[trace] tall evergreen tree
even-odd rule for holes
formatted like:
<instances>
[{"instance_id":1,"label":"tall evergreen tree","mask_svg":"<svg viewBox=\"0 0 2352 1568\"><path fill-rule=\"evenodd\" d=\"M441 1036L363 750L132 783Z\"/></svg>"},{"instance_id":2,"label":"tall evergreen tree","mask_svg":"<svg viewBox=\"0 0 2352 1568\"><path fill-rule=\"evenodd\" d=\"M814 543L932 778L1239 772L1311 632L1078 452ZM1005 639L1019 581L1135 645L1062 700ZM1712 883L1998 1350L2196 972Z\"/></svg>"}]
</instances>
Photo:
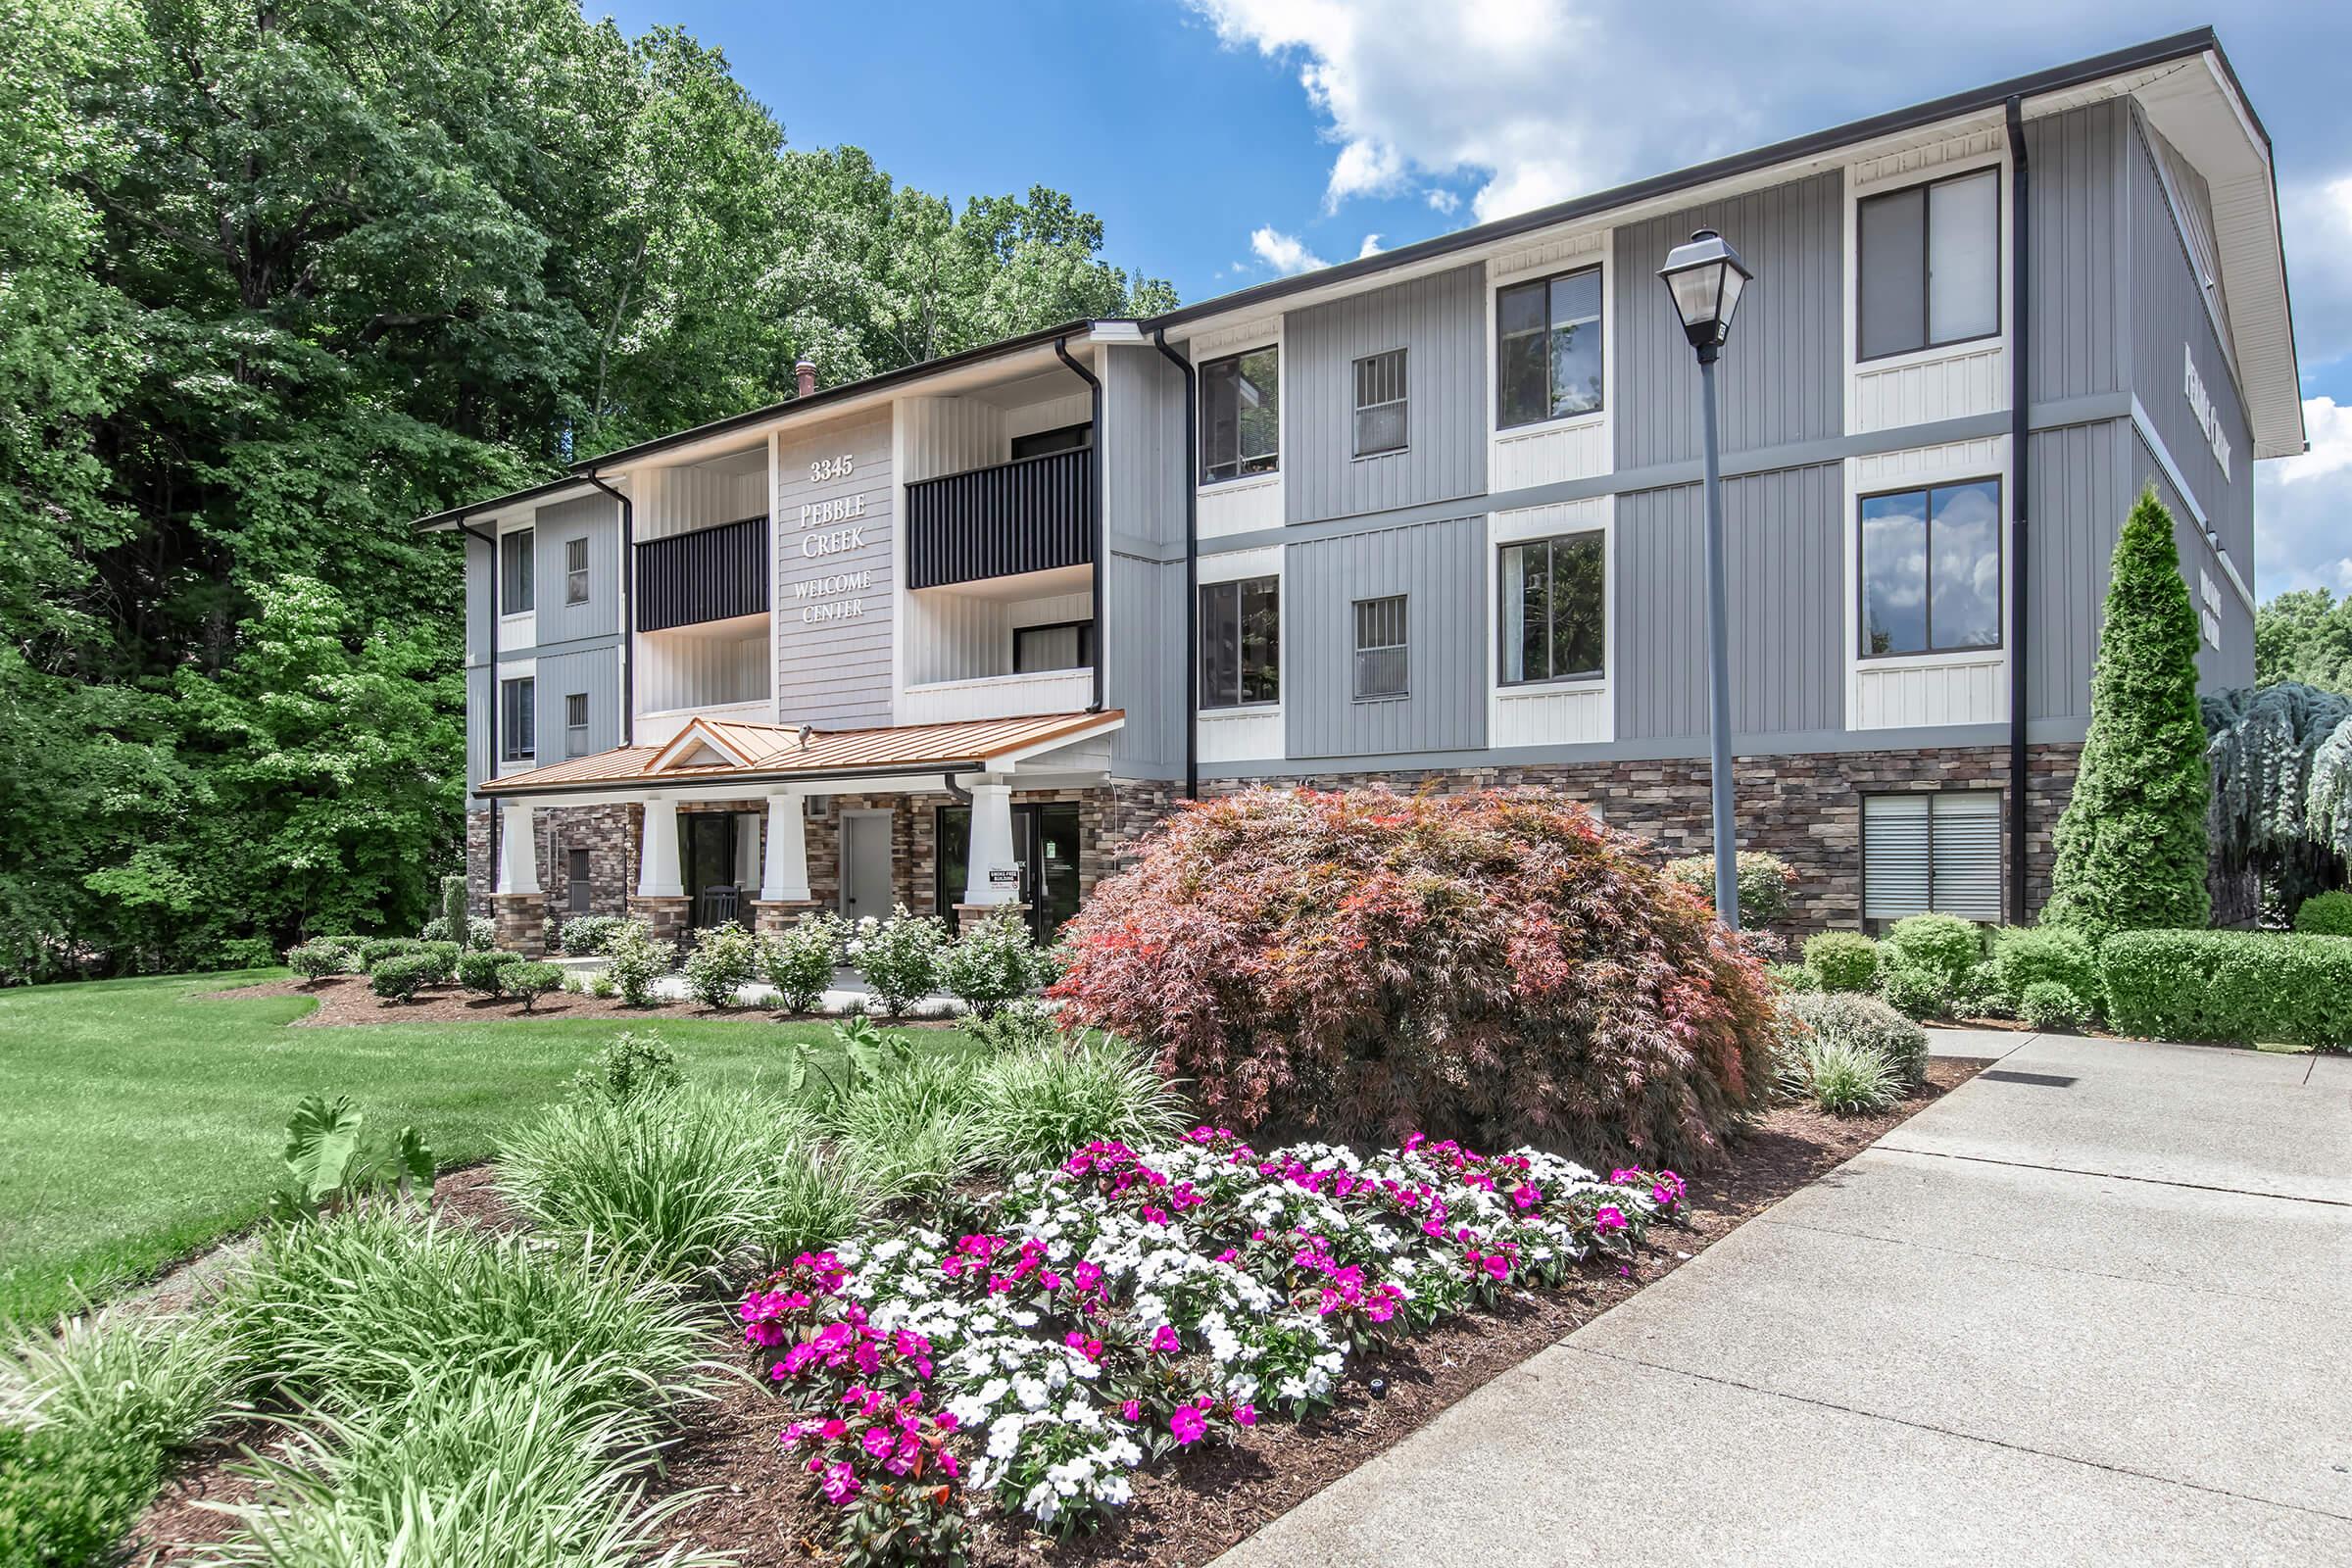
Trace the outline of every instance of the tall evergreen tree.
<instances>
[{"instance_id":1,"label":"tall evergreen tree","mask_svg":"<svg viewBox=\"0 0 2352 1568\"><path fill-rule=\"evenodd\" d=\"M2124 525L2116 546L2092 688L2091 719L2072 799L2056 829L2054 886L2044 920L2079 927L2096 936L2123 929L2203 927L2211 911L2207 887L2209 777L2197 688L2198 619L2180 568L2173 517L2150 489L2144 491Z\"/></svg>"}]
</instances>

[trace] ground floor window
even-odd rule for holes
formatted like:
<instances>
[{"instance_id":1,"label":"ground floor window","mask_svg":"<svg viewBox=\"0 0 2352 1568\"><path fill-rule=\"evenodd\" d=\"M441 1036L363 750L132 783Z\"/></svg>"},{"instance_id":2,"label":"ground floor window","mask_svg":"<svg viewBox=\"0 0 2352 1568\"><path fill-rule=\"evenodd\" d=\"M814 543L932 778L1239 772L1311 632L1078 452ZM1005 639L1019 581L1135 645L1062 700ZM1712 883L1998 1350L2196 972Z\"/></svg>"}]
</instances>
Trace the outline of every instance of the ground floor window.
<instances>
[{"instance_id":1,"label":"ground floor window","mask_svg":"<svg viewBox=\"0 0 2352 1568\"><path fill-rule=\"evenodd\" d=\"M1867 921L1887 922L1927 911L1995 923L2002 917L2001 858L2001 795L1989 789L1865 796L1863 802L1863 914Z\"/></svg>"},{"instance_id":2,"label":"ground floor window","mask_svg":"<svg viewBox=\"0 0 2352 1568\"><path fill-rule=\"evenodd\" d=\"M1018 898L1029 906L1031 932L1040 944L1051 943L1061 924L1076 914L1080 900L1079 806L1075 803L1017 803L1012 806L1013 855L1019 868ZM965 901L969 867L970 807L951 806L938 808L935 906L944 914Z\"/></svg>"}]
</instances>

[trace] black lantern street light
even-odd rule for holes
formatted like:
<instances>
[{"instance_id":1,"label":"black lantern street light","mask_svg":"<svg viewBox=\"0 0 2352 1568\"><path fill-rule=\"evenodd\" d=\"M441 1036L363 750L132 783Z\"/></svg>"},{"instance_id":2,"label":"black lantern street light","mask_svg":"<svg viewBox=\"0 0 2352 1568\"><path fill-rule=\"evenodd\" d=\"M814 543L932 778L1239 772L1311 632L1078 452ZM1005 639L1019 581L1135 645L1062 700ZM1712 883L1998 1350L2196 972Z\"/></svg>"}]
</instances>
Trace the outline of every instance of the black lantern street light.
<instances>
[{"instance_id":1,"label":"black lantern street light","mask_svg":"<svg viewBox=\"0 0 2352 1568\"><path fill-rule=\"evenodd\" d=\"M1718 444L1715 365L1745 285L1753 276L1731 245L1712 229L1700 229L1687 243L1671 251L1658 274L1666 283L1689 341L1695 351L1701 376L1712 800L1715 901L1719 917L1729 929L1740 929L1738 894L1728 653L1728 598Z\"/></svg>"}]
</instances>

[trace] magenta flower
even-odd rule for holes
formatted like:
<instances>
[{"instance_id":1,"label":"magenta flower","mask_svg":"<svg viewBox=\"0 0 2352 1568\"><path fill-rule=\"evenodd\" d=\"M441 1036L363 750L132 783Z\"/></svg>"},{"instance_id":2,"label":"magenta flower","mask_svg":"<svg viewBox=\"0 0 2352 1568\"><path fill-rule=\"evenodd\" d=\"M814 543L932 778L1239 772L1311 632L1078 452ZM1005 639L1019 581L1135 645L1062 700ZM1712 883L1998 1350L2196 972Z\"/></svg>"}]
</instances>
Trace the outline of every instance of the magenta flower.
<instances>
[{"instance_id":1,"label":"magenta flower","mask_svg":"<svg viewBox=\"0 0 2352 1568\"><path fill-rule=\"evenodd\" d=\"M1198 1408L1188 1405L1177 1409L1170 1418L1170 1429L1179 1446L1187 1446L1203 1438L1206 1429L1204 1419Z\"/></svg>"}]
</instances>

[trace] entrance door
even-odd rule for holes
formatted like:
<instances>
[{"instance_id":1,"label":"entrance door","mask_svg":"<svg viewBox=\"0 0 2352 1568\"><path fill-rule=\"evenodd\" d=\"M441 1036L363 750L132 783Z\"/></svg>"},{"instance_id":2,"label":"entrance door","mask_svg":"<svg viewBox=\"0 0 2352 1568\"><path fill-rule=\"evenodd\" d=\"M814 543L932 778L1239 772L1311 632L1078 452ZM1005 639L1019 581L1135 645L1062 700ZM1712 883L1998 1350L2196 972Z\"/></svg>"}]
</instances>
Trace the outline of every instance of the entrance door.
<instances>
[{"instance_id":1,"label":"entrance door","mask_svg":"<svg viewBox=\"0 0 2352 1568\"><path fill-rule=\"evenodd\" d=\"M1079 903L1079 854L1078 806L1073 803L1016 804L1011 808L1013 856L1019 870L1018 897L1028 907L1028 919L1034 939L1043 945L1052 942L1060 925L1076 913ZM937 821L937 906L943 912L965 900L970 831L969 807L940 807Z\"/></svg>"},{"instance_id":2,"label":"entrance door","mask_svg":"<svg viewBox=\"0 0 2352 1568\"><path fill-rule=\"evenodd\" d=\"M853 922L869 916L885 921L893 914L891 838L891 813L853 811L843 812L841 831L841 894L843 914Z\"/></svg>"}]
</instances>

